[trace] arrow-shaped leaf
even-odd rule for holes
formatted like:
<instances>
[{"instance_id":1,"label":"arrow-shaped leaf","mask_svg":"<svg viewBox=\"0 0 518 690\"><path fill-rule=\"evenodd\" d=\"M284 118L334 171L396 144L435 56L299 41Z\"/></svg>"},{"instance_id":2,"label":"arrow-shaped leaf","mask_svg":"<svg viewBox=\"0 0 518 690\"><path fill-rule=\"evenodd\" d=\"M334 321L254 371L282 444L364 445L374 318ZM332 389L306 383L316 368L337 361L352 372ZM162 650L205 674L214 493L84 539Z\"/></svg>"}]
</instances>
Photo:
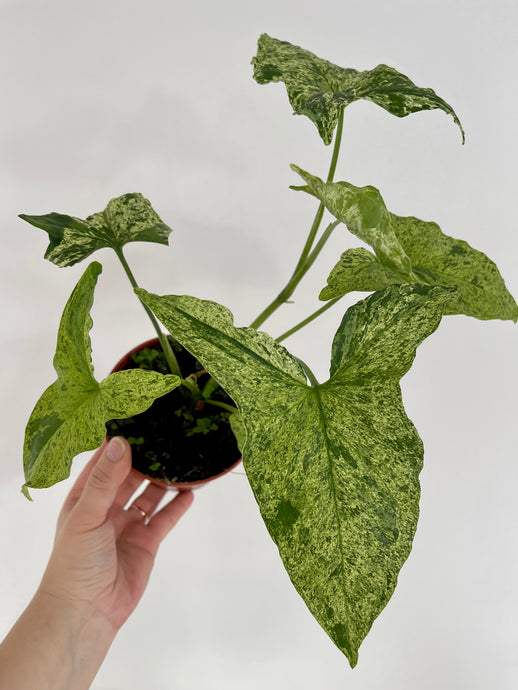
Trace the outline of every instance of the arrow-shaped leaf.
<instances>
[{"instance_id":1,"label":"arrow-shaped leaf","mask_svg":"<svg viewBox=\"0 0 518 690\"><path fill-rule=\"evenodd\" d=\"M413 279L411 261L405 252L396 235L391 223L391 216L384 203L378 190L372 186L358 187L346 182L326 183L295 165L290 167L301 176L308 185L303 187L290 187L298 191L304 191L316 197L325 204L326 208L356 236L373 247L379 260L390 269L396 270L403 275Z\"/></svg>"},{"instance_id":2,"label":"arrow-shaped leaf","mask_svg":"<svg viewBox=\"0 0 518 690\"><path fill-rule=\"evenodd\" d=\"M404 412L398 380L410 367L418 344L437 328L448 289L404 284L373 295L349 309L337 333L333 346L331 377L325 384L308 387L299 361L266 334L250 328L234 328L231 313L220 305L187 297L153 295L139 289L137 293L179 341L197 357L237 403L248 434L242 458L263 517L291 579L314 616L354 666L360 644L395 588L398 572L409 553L418 518L419 481L423 450L418 434Z\"/></svg>"},{"instance_id":3,"label":"arrow-shaped leaf","mask_svg":"<svg viewBox=\"0 0 518 690\"><path fill-rule=\"evenodd\" d=\"M21 214L20 217L36 227L43 229L49 234L50 242L44 257L59 266L70 266L84 259L99 249L108 247L118 251L128 242L146 241L167 245L171 229L163 223L152 207L149 201L138 193L130 193L111 200L104 211L90 216L83 220L70 216L57 213L42 215L31 215Z\"/></svg>"},{"instance_id":4,"label":"arrow-shaped leaf","mask_svg":"<svg viewBox=\"0 0 518 690\"><path fill-rule=\"evenodd\" d=\"M392 284L413 283L459 287L445 306L444 314L464 314L481 319L518 319L518 306L506 287L496 265L483 253L473 248L467 242L444 235L436 223L423 221L414 217L401 217L389 212L379 191L372 186L359 188L346 182L325 182L295 166L291 166L306 182L308 186L291 188L305 191L317 197L337 219L344 223L351 232L373 248L376 256L361 248L346 251L328 277L328 286L321 291L320 298L326 300L338 297L352 291L376 291Z\"/></svg>"},{"instance_id":5,"label":"arrow-shaped leaf","mask_svg":"<svg viewBox=\"0 0 518 690\"><path fill-rule=\"evenodd\" d=\"M363 71L339 67L299 47L264 34L259 38L257 56L252 59L255 80L260 84L281 81L285 83L289 99L295 113L308 116L315 124L325 144L330 143L342 108L359 99L372 101L397 117L403 117L418 111L439 109L452 116L461 131L464 142L464 133L459 120L453 109L431 89L416 86L410 79L393 68L381 64L371 70Z\"/></svg>"},{"instance_id":6,"label":"arrow-shaped leaf","mask_svg":"<svg viewBox=\"0 0 518 690\"><path fill-rule=\"evenodd\" d=\"M72 460L78 453L94 449L101 444L106 434L105 423L111 419L131 416L147 409L156 398L165 394L179 385L179 377L136 369L118 372L110 375L100 383L95 380L91 360L91 348L89 334L92 323L89 312L92 305L95 286L102 267L95 261L87 269L78 283L65 307L60 325L54 365L59 378L43 394L37 403L26 427L24 449L24 461L25 481L23 492L30 499L28 489L48 487L69 476Z\"/></svg>"}]
</instances>

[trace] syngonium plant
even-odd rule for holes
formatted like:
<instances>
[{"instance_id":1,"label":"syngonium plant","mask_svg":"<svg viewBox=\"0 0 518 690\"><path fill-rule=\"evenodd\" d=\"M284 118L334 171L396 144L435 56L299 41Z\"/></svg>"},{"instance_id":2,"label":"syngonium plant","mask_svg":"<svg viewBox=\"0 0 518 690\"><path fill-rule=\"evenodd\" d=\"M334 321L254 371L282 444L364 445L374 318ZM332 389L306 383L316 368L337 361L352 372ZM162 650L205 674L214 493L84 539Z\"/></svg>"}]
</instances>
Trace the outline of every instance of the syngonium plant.
<instances>
[{"instance_id":1,"label":"syngonium plant","mask_svg":"<svg viewBox=\"0 0 518 690\"><path fill-rule=\"evenodd\" d=\"M105 422L114 417L126 417L148 408L152 400L183 384L195 395L210 398L214 385L200 392L191 378L184 378L157 320L196 358L237 404L230 418L241 446L244 467L264 520L292 582L321 626L354 666L360 644L394 591L399 571L410 553L418 518L423 445L403 406L399 381L412 365L418 345L437 329L443 315L463 314L482 319L518 319L518 308L493 261L464 241L444 235L437 224L390 213L377 189L334 180L346 106L360 98L372 101L399 118L417 111L439 109L450 115L465 136L454 110L431 89L420 87L394 69L383 64L366 71L340 68L297 46L261 35L253 62L255 80L260 84L283 81L293 110L312 119L325 145L334 142L330 168L325 180L292 165L305 184L293 188L313 195L320 203L292 277L271 304L246 328L234 326L232 313L220 304L188 296L152 294L138 287L122 251L128 242L149 241L167 245L170 231L141 194L127 194L110 201L105 210L83 220L59 213L20 217L49 233L50 241L45 257L59 266L72 266L104 246L114 249L158 333L170 365L171 375L136 370L114 373L98 384L93 375L89 334L94 290L101 267L96 261L88 266L64 309L54 363L59 378L39 399L27 425L24 452L25 483L23 489L47 487L67 477L74 455L99 446L105 435ZM345 250L320 294L325 306L276 339L259 329L269 316L288 300L339 223L368 246ZM319 383L308 366L279 343L352 291L373 293L347 309L333 340L329 380ZM333 217L319 236L325 210Z\"/></svg>"}]
</instances>

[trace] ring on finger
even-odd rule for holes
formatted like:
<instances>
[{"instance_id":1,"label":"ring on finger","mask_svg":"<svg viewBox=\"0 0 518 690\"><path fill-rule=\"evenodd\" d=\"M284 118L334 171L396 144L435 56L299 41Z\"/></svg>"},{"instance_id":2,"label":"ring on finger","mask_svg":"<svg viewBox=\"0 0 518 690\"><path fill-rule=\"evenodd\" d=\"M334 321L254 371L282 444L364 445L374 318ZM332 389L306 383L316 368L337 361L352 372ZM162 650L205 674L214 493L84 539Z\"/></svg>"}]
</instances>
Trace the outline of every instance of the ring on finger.
<instances>
[{"instance_id":1,"label":"ring on finger","mask_svg":"<svg viewBox=\"0 0 518 690\"><path fill-rule=\"evenodd\" d=\"M135 504L133 504L129 507L138 511L143 519L146 521L148 520L148 516L146 512L138 506Z\"/></svg>"}]
</instances>

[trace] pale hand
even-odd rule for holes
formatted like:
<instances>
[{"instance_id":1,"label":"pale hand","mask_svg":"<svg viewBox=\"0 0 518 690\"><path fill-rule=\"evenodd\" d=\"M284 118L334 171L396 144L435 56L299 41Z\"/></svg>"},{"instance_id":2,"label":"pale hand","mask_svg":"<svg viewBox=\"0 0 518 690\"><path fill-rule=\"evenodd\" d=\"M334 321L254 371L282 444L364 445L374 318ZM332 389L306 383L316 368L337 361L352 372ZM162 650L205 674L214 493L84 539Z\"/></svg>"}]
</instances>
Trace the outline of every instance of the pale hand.
<instances>
[{"instance_id":1,"label":"pale hand","mask_svg":"<svg viewBox=\"0 0 518 690\"><path fill-rule=\"evenodd\" d=\"M193 495L191 491L181 492L147 523L139 510L122 510L141 482L141 478L131 472L131 452L129 444L123 438L117 438L100 448L83 471L67 498L58 520L54 548L39 589L48 595L77 604L81 603L94 612L101 614L118 630L133 611L145 590L159 545L192 503ZM166 491L151 483L137 501L139 508L150 517ZM121 457L116 461L109 458L121 451Z\"/></svg>"},{"instance_id":2,"label":"pale hand","mask_svg":"<svg viewBox=\"0 0 518 690\"><path fill-rule=\"evenodd\" d=\"M82 472L67 498L59 517L52 554L40 585L34 597L0 646L0 690L88 690L118 630L135 608L146 587L157 551L160 543L192 503L193 495L190 491L182 492L157 513L153 515L166 490L151 483L137 500L138 508L125 511L124 507L141 483L139 476L131 471L131 451L128 442L118 438L100 448Z\"/></svg>"}]
</instances>

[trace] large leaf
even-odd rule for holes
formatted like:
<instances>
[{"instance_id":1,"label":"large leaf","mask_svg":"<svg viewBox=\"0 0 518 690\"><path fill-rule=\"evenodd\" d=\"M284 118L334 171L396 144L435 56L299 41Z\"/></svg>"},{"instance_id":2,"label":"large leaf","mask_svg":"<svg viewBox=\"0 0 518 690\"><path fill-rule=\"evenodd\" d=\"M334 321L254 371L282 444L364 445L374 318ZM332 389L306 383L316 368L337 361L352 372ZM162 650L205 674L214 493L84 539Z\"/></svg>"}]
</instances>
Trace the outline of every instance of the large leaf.
<instances>
[{"instance_id":1,"label":"large leaf","mask_svg":"<svg viewBox=\"0 0 518 690\"><path fill-rule=\"evenodd\" d=\"M130 193L111 200L104 211L90 216L83 220L71 216L55 213L43 215L31 215L21 214L20 217L36 227L43 229L49 234L50 242L44 257L59 266L70 266L84 259L99 249L108 247L118 251L128 242L145 241L167 245L171 229L163 223L147 199L138 193Z\"/></svg>"},{"instance_id":2,"label":"large leaf","mask_svg":"<svg viewBox=\"0 0 518 690\"><path fill-rule=\"evenodd\" d=\"M156 296L137 289L139 295L178 340L197 357L239 406L247 433L243 454L244 465L263 517L291 579L314 616L354 666L360 644L395 589L397 575L409 553L418 518L419 478L424 448L403 408L398 381L411 365L417 345L439 325L443 302L451 292L447 289L404 284L376 293L348 310L334 340L330 379L325 383L309 387L301 363L266 334L250 328L235 328L231 313L220 305L183 296Z\"/></svg>"},{"instance_id":3,"label":"large leaf","mask_svg":"<svg viewBox=\"0 0 518 690\"><path fill-rule=\"evenodd\" d=\"M402 117L418 111L439 109L452 116L461 131L464 142L464 133L459 120L453 109L431 89L416 86L411 80L393 68L381 64L371 70L363 71L339 67L299 47L264 34L259 38L257 56L251 61L254 66L254 77L259 84L281 81L285 83L289 99L295 113L308 116L315 124L325 144L330 143L342 108L359 99L364 99L374 102L395 116Z\"/></svg>"},{"instance_id":4,"label":"large leaf","mask_svg":"<svg viewBox=\"0 0 518 690\"><path fill-rule=\"evenodd\" d=\"M328 278L328 285L321 291L320 298L326 301L353 291L376 291L392 284L413 283L459 287L445 307L444 314L464 314L481 319L518 319L518 306L506 287L496 265L483 253L473 248L467 242L444 235L436 223L423 221L414 217L401 217L389 212L379 191L372 186L359 188L346 182L325 182L295 166L291 166L306 182L308 186L292 188L305 191L317 197L337 219L346 224L348 229L374 249L376 257L365 249L358 248L345 251Z\"/></svg>"},{"instance_id":5,"label":"large leaf","mask_svg":"<svg viewBox=\"0 0 518 690\"><path fill-rule=\"evenodd\" d=\"M95 380L91 360L91 348L89 334L92 323L89 313L98 276L102 270L100 264L94 262L87 269L78 283L65 307L60 325L54 364L58 378L43 394L33 410L25 431L24 456L25 483L22 491L29 498L28 488L40 488L47 487L69 476L72 460L78 453L94 449L101 444L106 434L105 423L112 418L122 418L142 412L150 406L155 398L162 396L179 385L179 377L134 369L111 374L100 383Z\"/></svg>"}]
</instances>

